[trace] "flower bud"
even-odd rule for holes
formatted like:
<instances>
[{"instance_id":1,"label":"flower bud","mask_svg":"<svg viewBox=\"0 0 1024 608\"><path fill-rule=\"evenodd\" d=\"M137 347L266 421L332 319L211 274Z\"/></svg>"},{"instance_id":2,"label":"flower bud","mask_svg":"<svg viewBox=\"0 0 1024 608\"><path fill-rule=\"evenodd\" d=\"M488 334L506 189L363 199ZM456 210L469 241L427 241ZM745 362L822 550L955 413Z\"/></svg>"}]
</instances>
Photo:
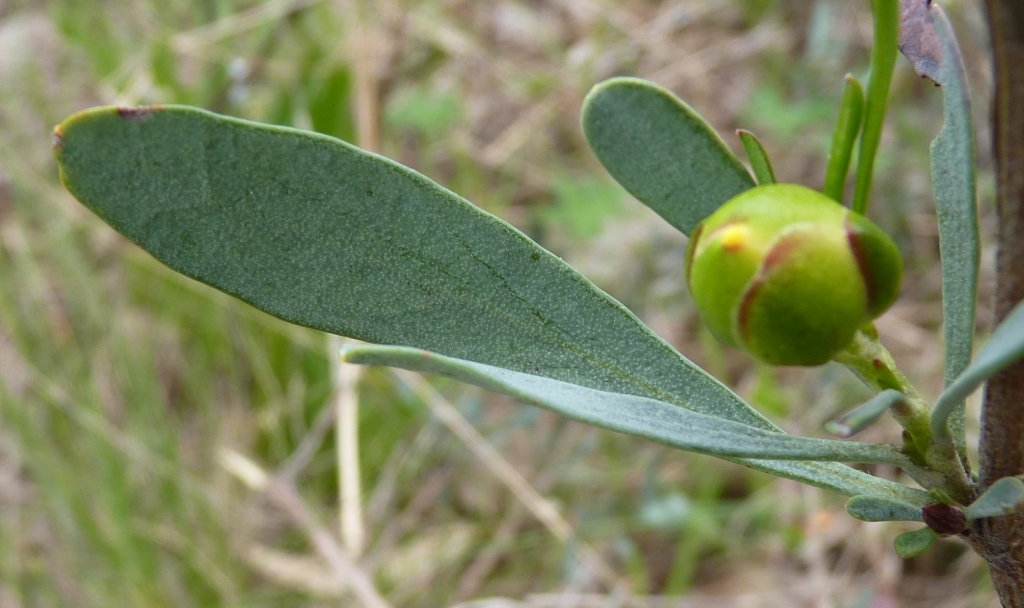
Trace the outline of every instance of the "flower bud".
<instances>
[{"instance_id":1,"label":"flower bud","mask_svg":"<svg viewBox=\"0 0 1024 608\"><path fill-rule=\"evenodd\" d=\"M724 204L696 228L689 243L686 262L688 282L698 311L706 326L721 340L773 365L819 365L825 363L851 342L858 328L883 313L897 298L903 266L896 245L877 225L814 190L795 184L770 184L747 190Z\"/></svg>"}]
</instances>

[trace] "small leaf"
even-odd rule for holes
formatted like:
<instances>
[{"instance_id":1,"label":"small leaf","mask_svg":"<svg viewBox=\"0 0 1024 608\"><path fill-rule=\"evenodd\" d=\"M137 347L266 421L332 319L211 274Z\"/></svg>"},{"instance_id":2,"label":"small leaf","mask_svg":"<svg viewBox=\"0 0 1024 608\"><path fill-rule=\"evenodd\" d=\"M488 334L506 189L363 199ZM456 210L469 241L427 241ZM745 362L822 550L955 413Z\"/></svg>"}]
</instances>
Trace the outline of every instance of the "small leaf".
<instances>
[{"instance_id":1,"label":"small leaf","mask_svg":"<svg viewBox=\"0 0 1024 608\"><path fill-rule=\"evenodd\" d=\"M863 430L872 424L893 406L905 399L903 393L893 389L887 389L865 403L846 414L836 421L830 421L825 424L825 430L840 437L847 438Z\"/></svg>"},{"instance_id":2,"label":"small leaf","mask_svg":"<svg viewBox=\"0 0 1024 608\"><path fill-rule=\"evenodd\" d=\"M1016 477L1005 477L994 482L980 497L967 507L965 513L968 520L973 520L990 517L1004 516L1012 514L1024 505L1024 481Z\"/></svg>"},{"instance_id":3,"label":"small leaf","mask_svg":"<svg viewBox=\"0 0 1024 608\"><path fill-rule=\"evenodd\" d=\"M898 555L903 558L908 558L913 557L925 552L934 544L935 540L939 538L939 534L927 527L901 534L894 539L894 546Z\"/></svg>"},{"instance_id":4,"label":"small leaf","mask_svg":"<svg viewBox=\"0 0 1024 608\"><path fill-rule=\"evenodd\" d=\"M827 165L823 193L842 204L853 149L861 126L864 102L864 94L860 82L850 74L846 74L839 112L834 132Z\"/></svg>"},{"instance_id":5,"label":"small leaf","mask_svg":"<svg viewBox=\"0 0 1024 608\"><path fill-rule=\"evenodd\" d=\"M996 329L988 341L979 351L974 360L963 372L940 396L931 415L931 425L935 434L947 433L946 422L951 412L962 405L965 399L990 377L1024 356L1024 301L1016 306Z\"/></svg>"},{"instance_id":6,"label":"small leaf","mask_svg":"<svg viewBox=\"0 0 1024 608\"><path fill-rule=\"evenodd\" d=\"M759 185L772 184L777 182L776 177L766 152L762 144L752 132L742 129L738 129L737 132L749 160L755 176Z\"/></svg>"},{"instance_id":7,"label":"small leaf","mask_svg":"<svg viewBox=\"0 0 1024 608\"><path fill-rule=\"evenodd\" d=\"M687 235L706 217L735 195L754 186L748 172L715 131L696 111L668 91L650 82L634 78L614 78L594 86L583 104L582 126L589 145L611 176L635 197L659 214L670 224Z\"/></svg>"},{"instance_id":8,"label":"small leaf","mask_svg":"<svg viewBox=\"0 0 1024 608\"><path fill-rule=\"evenodd\" d=\"M846 510L853 517L862 521L870 522L891 521L909 521L924 522L921 507L882 497L860 495L852 497L846 504Z\"/></svg>"},{"instance_id":9,"label":"small leaf","mask_svg":"<svg viewBox=\"0 0 1024 608\"><path fill-rule=\"evenodd\" d=\"M942 87L944 110L944 125L931 146L931 168L940 240L945 351L945 382L947 386L965 370L971 359L977 295L980 252L978 221L976 201L975 140L965 68L953 30L941 7L932 3L929 9L935 32L942 46L941 62L935 80ZM951 416L950 425L961 460L967 464L963 403L957 402L953 410L942 414L947 417ZM945 433L944 421L941 430Z\"/></svg>"},{"instance_id":10,"label":"small leaf","mask_svg":"<svg viewBox=\"0 0 1024 608\"><path fill-rule=\"evenodd\" d=\"M361 345L344 348L342 355L346 362L371 365L388 365L422 372L439 374L511 396L530 404L545 408L573 419L616 431L656 441L676 448L729 458L759 458L863 462L884 461L906 467L912 466L908 459L891 446L796 437L717 418L656 400L596 390L550 379L442 356L417 349ZM905 488L898 491L904 499L927 500L927 495Z\"/></svg>"}]
</instances>

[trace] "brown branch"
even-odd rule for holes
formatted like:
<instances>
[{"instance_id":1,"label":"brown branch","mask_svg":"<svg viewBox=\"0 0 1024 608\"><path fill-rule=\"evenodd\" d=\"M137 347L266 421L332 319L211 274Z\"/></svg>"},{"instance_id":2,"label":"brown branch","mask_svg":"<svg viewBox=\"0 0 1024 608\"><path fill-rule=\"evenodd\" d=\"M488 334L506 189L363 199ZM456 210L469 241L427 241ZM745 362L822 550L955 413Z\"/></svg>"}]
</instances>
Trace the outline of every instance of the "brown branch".
<instances>
[{"instance_id":1,"label":"brown branch","mask_svg":"<svg viewBox=\"0 0 1024 608\"><path fill-rule=\"evenodd\" d=\"M998 244L995 322L1001 321L1016 304L1024 300L1024 154L1024 49L1024 4L1018 0L986 0L994 58L995 90L993 112L997 191ZM1001 477L1024 474L1024 362L1020 362L992 377L989 381L981 416L980 457L980 489L986 488ZM1024 607L1024 516L1019 512L1013 515L978 520L973 527L969 538L973 546L988 563L994 586L1004 607Z\"/></svg>"},{"instance_id":2,"label":"brown branch","mask_svg":"<svg viewBox=\"0 0 1024 608\"><path fill-rule=\"evenodd\" d=\"M995 321L999 323L1024 296L1024 166L1024 68L1024 4L1017 0L987 0L995 62L994 149L996 163L998 231L997 280L995 310ZM1024 474L1024 361L994 376L989 382L982 417L980 463L981 485L986 487L1001 477Z\"/></svg>"}]
</instances>

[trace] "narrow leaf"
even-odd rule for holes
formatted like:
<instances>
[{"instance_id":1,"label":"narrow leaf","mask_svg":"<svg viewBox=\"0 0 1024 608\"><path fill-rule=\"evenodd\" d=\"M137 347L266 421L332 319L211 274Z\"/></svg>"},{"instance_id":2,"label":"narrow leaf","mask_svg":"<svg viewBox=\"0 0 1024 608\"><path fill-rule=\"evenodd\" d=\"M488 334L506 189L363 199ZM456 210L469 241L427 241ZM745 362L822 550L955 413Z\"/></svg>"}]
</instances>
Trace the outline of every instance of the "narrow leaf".
<instances>
[{"instance_id":1,"label":"narrow leaf","mask_svg":"<svg viewBox=\"0 0 1024 608\"><path fill-rule=\"evenodd\" d=\"M923 522L922 509L918 506L895 500L873 496L861 496L853 496L846 504L846 510L853 517L862 521L870 522L891 521L910 521Z\"/></svg>"},{"instance_id":2,"label":"narrow leaf","mask_svg":"<svg viewBox=\"0 0 1024 608\"><path fill-rule=\"evenodd\" d=\"M738 128L737 132L749 160L755 176L759 185L772 184L777 182L776 177L766 152L763 146L756 136L750 131Z\"/></svg>"},{"instance_id":3,"label":"narrow leaf","mask_svg":"<svg viewBox=\"0 0 1024 608\"><path fill-rule=\"evenodd\" d=\"M691 411L681 407L647 398L601 391L537 376L442 356L412 348L373 346L354 346L342 350L342 357L349 363L395 366L416 371L439 374L511 396L530 404L545 408L573 419L616 431L645 438L677 448L728 458L786 459L861 462L886 462L912 468L912 462L891 446L852 442L795 437L776 431L761 429ZM927 494L904 488L895 491L906 499L927 500Z\"/></svg>"},{"instance_id":4,"label":"narrow leaf","mask_svg":"<svg viewBox=\"0 0 1024 608\"><path fill-rule=\"evenodd\" d=\"M611 176L636 198L651 208L672 225L687 235L706 217L731 198L754 185L747 170L710 125L693 109L670 92L650 82L634 78L614 78L594 86L583 104L582 126L589 145Z\"/></svg>"},{"instance_id":5,"label":"narrow leaf","mask_svg":"<svg viewBox=\"0 0 1024 608\"><path fill-rule=\"evenodd\" d=\"M962 406L964 400L991 376L1024 357L1024 301L1016 306L996 329L986 344L979 351L974 360L955 381L951 383L939 398L931 416L932 431L937 435L947 432L946 422L951 412Z\"/></svg>"},{"instance_id":6,"label":"narrow leaf","mask_svg":"<svg viewBox=\"0 0 1024 608\"><path fill-rule=\"evenodd\" d=\"M902 392L892 389L887 389L862 405L849 412L836 421L830 421L825 424L825 429L830 433L845 438L849 437L873 424L878 418L892 407L906 399Z\"/></svg>"},{"instance_id":7,"label":"narrow leaf","mask_svg":"<svg viewBox=\"0 0 1024 608\"><path fill-rule=\"evenodd\" d=\"M63 182L76 197L124 235L175 270L238 297L260 309L293 323L370 342L414 346L447 355L609 391L646 396L762 428L776 428L726 387L678 353L617 302L559 259L505 222L481 210L410 169L327 136L222 117L194 108L168 106L136 109L99 108L76 115L58 127L56 152Z\"/></svg>"},{"instance_id":8,"label":"narrow leaf","mask_svg":"<svg viewBox=\"0 0 1024 608\"><path fill-rule=\"evenodd\" d=\"M864 95L860 82L851 74L846 74L839 112L833 136L825 176L824 193L838 202L842 203L853 150L862 122Z\"/></svg>"},{"instance_id":9,"label":"narrow leaf","mask_svg":"<svg viewBox=\"0 0 1024 608\"><path fill-rule=\"evenodd\" d=\"M924 527L919 529L901 534L894 539L894 546L898 555L903 558L908 558L916 556L930 549L939 535L928 527Z\"/></svg>"},{"instance_id":10,"label":"narrow leaf","mask_svg":"<svg viewBox=\"0 0 1024 608\"><path fill-rule=\"evenodd\" d=\"M898 0L872 0L873 26L874 37L871 56L871 68L866 97L863 128L858 159L853 210L862 214L866 213L872 185L874 162L881 136L898 48L899 24Z\"/></svg>"},{"instance_id":11,"label":"narrow leaf","mask_svg":"<svg viewBox=\"0 0 1024 608\"><path fill-rule=\"evenodd\" d=\"M1003 516L1012 514L1024 505L1024 481L1016 477L1005 477L996 481L974 502L968 506L965 512L968 520L972 520L989 517Z\"/></svg>"},{"instance_id":12,"label":"narrow leaf","mask_svg":"<svg viewBox=\"0 0 1024 608\"><path fill-rule=\"evenodd\" d=\"M959 376L971 361L977 295L980 252L978 221L976 201L975 140L965 68L953 30L945 14L937 4L931 4L930 11L935 30L941 43L942 56L936 81L942 88L944 109L944 125L931 146L931 167L938 222L942 268L942 285L945 344L945 382L947 386ZM968 462L964 429L964 406L960 401L953 410L942 415L949 416L954 440L964 463Z\"/></svg>"}]
</instances>

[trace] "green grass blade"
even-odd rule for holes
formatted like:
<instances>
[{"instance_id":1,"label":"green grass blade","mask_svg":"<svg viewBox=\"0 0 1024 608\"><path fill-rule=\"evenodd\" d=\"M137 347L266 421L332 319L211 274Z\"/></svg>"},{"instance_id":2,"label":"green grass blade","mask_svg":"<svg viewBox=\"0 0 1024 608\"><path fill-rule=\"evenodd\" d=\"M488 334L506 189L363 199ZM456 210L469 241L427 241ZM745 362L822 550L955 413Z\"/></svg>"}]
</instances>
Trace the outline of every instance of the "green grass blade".
<instances>
[{"instance_id":1,"label":"green grass blade","mask_svg":"<svg viewBox=\"0 0 1024 608\"><path fill-rule=\"evenodd\" d=\"M585 99L582 115L582 126L589 145L608 172L631 194L656 212L672 225L687 235L706 217L729 199L755 185L747 170L710 125L693 109L668 91L650 82L634 78L614 78L595 86Z\"/></svg>"},{"instance_id":2,"label":"green grass blade","mask_svg":"<svg viewBox=\"0 0 1024 608\"><path fill-rule=\"evenodd\" d=\"M965 514L968 520L974 520L989 517L1003 516L1012 514L1024 504L1024 481L1016 477L1006 477L996 481L974 502L966 509Z\"/></svg>"},{"instance_id":3,"label":"green grass blade","mask_svg":"<svg viewBox=\"0 0 1024 608\"><path fill-rule=\"evenodd\" d=\"M451 356L600 389L654 398L763 428L776 428L726 387L680 355L621 305L559 259L505 222L481 210L410 169L327 136L223 117L193 108L171 106L147 109L98 108L72 117L58 128L57 156L63 182L76 197L124 235L171 268L235 296L286 321L371 342L413 346Z\"/></svg>"},{"instance_id":4,"label":"green grass blade","mask_svg":"<svg viewBox=\"0 0 1024 608\"><path fill-rule=\"evenodd\" d=\"M870 522L891 521L910 521L923 522L923 512L920 507L892 499L861 495L852 497L846 504L846 511L853 517L862 521Z\"/></svg>"},{"instance_id":5,"label":"green grass blade","mask_svg":"<svg viewBox=\"0 0 1024 608\"><path fill-rule=\"evenodd\" d=\"M872 0L873 24L874 37L871 56L871 71L866 96L864 119L858 160L853 210L862 214L866 213L873 177L874 160L881 137L891 82L898 50L899 23L898 0Z\"/></svg>"},{"instance_id":6,"label":"green grass blade","mask_svg":"<svg viewBox=\"0 0 1024 608\"><path fill-rule=\"evenodd\" d=\"M709 416L657 400L596 390L550 379L442 356L421 350L401 347L356 346L346 348L342 355L346 362L370 365L388 365L416 371L442 375L515 397L527 403L545 408L573 419L616 431L645 438L677 448L733 459L779 459L866 462L883 461L905 467L913 466L908 459L891 446L796 437Z\"/></svg>"},{"instance_id":7,"label":"green grass blade","mask_svg":"<svg viewBox=\"0 0 1024 608\"><path fill-rule=\"evenodd\" d=\"M943 60L938 69L937 77L943 93L944 125L931 146L931 167L940 241L945 349L945 382L948 387L971 362L979 272L980 248L976 197L975 140L965 68L951 25L940 6L931 4L931 18L943 46ZM967 462L964 422L964 406L962 402L957 404L950 417L950 426L962 461Z\"/></svg>"},{"instance_id":8,"label":"green grass blade","mask_svg":"<svg viewBox=\"0 0 1024 608\"><path fill-rule=\"evenodd\" d=\"M852 74L846 74L839 113L834 132L827 164L823 192L841 204L842 202L852 154L862 122L864 101L864 93L860 83Z\"/></svg>"},{"instance_id":9,"label":"green grass blade","mask_svg":"<svg viewBox=\"0 0 1024 608\"><path fill-rule=\"evenodd\" d=\"M778 182L769 159L763 146L756 136L750 131L743 129L738 129L737 132L751 165L758 185L772 184Z\"/></svg>"},{"instance_id":10,"label":"green grass blade","mask_svg":"<svg viewBox=\"0 0 1024 608\"><path fill-rule=\"evenodd\" d=\"M986 344L981 348L973 361L946 389L939 398L931 415L931 426L935 435L944 435L949 432L947 428L947 421L952 413L958 409L962 409L965 399L991 376L1024 357L1024 302L1018 304L996 329Z\"/></svg>"}]
</instances>

